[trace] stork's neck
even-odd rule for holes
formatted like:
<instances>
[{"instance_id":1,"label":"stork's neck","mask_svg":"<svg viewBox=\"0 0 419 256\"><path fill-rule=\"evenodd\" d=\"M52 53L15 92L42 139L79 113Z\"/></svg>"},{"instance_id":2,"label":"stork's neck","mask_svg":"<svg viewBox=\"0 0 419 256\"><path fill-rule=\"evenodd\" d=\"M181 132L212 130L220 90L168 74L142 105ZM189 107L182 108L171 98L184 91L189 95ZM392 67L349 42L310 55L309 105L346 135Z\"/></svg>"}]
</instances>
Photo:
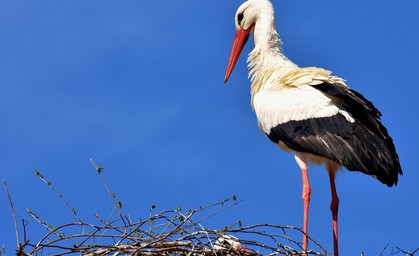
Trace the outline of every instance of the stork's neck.
<instances>
[{"instance_id":1,"label":"stork's neck","mask_svg":"<svg viewBox=\"0 0 419 256\"><path fill-rule=\"evenodd\" d=\"M249 77L251 77L252 85L251 93L253 98L256 93L261 90L269 89L270 83L267 83L267 78L271 76L271 72L277 75L285 74L299 67L282 54L280 46L281 45L281 41L275 27L275 21L272 9L272 13L265 13L259 17L255 24L254 35L254 41L255 47L248 57L248 65L250 69L249 73Z\"/></svg>"}]
</instances>

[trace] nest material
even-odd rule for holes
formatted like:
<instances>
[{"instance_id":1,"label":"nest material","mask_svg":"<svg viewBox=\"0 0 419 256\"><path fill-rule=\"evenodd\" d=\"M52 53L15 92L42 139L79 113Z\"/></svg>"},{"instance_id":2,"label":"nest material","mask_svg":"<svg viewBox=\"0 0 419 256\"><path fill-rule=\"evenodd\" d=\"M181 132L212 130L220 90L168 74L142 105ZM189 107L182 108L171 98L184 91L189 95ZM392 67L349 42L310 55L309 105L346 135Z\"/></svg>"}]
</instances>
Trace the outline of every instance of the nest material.
<instances>
[{"instance_id":1,"label":"nest material","mask_svg":"<svg viewBox=\"0 0 419 256\"><path fill-rule=\"evenodd\" d=\"M303 232L300 228L263 224L241 227L240 221L221 230L211 230L203 226L202 222L208 218L238 203L237 201L229 203L229 199L216 204L182 213L180 208L159 213L154 215L150 214L148 219L133 223L125 216L120 215L116 220L108 222L96 214L101 225L94 225L86 223L69 223L51 230L37 244L32 244L27 240L17 251L17 255L64 255L71 254L92 256L97 255L147 255L151 256L166 255L192 256L197 255L235 255L239 256L256 255L330 255L332 254L315 241L311 239L310 245L315 247L317 251L313 250L303 253L301 243L296 241L295 238L302 239ZM209 210L214 210L208 215L203 215Z\"/></svg>"}]
</instances>

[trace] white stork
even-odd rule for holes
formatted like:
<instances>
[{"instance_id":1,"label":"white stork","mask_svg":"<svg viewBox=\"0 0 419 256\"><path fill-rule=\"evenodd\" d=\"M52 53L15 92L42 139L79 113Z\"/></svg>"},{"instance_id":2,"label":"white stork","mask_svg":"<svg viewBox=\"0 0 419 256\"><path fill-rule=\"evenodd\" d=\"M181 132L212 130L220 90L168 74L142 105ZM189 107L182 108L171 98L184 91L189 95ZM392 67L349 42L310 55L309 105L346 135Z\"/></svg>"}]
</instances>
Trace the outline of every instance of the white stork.
<instances>
[{"instance_id":1,"label":"white stork","mask_svg":"<svg viewBox=\"0 0 419 256\"><path fill-rule=\"evenodd\" d=\"M236 32L224 80L226 83L244 46L252 32L255 46L248 58L251 81L251 103L256 113L260 130L283 150L294 153L296 161L301 169L303 181L304 225L303 250L307 251L307 219L311 189L309 183L307 172L307 164L324 165L329 174L332 196L331 209L333 220L334 256L338 255L337 215L339 202L334 181L336 172L343 166L350 171L359 171L372 176L388 186L396 185L402 172L393 142L386 129L380 121L381 113L361 94L349 88L341 78L331 75L330 71L314 67L300 68L281 53L279 36L276 30L273 5L267 0L248 0L239 7L235 16Z\"/></svg>"}]
</instances>

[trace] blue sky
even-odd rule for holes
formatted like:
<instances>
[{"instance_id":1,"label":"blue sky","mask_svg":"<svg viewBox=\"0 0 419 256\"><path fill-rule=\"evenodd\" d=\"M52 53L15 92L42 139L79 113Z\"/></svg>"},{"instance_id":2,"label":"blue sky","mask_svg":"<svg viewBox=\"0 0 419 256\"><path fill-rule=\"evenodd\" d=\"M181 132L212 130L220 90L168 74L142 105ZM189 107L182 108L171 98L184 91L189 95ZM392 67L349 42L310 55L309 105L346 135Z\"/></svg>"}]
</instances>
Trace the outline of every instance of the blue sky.
<instances>
[{"instance_id":1,"label":"blue sky","mask_svg":"<svg viewBox=\"0 0 419 256\"><path fill-rule=\"evenodd\" d=\"M46 233L25 211L29 208L56 226L74 220L61 201L35 175L35 170L41 171L76 209L84 219L94 220L93 212L111 213L112 206L104 188L89 160L104 168L105 179L124 204L124 211L137 218L148 216L149 207L154 204L158 210L173 209L179 205L186 209L220 201L234 194L247 200L207 223L212 228L221 228L240 219L245 226L260 223L302 226L301 173L292 155L281 151L259 132L255 115L250 107L250 84L247 78L246 54L254 47L251 39L246 46L227 85L223 80L235 30L234 13L242 1L97 1L8 1L0 2L0 135L0 178L6 180L15 205L18 217L30 220L28 230L34 242ZM298 65L322 67L347 80L347 84L371 100L383 114L383 121L394 140L404 173L397 187L390 188L365 175L345 171L338 174L336 182L340 199L339 220L340 249L343 255L378 255L387 244L405 249L419 246L416 231L419 227L419 199L416 182L419 178L416 160L419 122L417 112L419 53L417 1L402 0L397 2L352 0L286 1L275 0L276 19L285 54ZM309 173L312 190L309 218L309 234L332 251L332 237L329 180L324 168L314 166ZM15 248L14 226L6 195L2 187L0 194L0 243L5 243L10 256Z\"/></svg>"}]
</instances>

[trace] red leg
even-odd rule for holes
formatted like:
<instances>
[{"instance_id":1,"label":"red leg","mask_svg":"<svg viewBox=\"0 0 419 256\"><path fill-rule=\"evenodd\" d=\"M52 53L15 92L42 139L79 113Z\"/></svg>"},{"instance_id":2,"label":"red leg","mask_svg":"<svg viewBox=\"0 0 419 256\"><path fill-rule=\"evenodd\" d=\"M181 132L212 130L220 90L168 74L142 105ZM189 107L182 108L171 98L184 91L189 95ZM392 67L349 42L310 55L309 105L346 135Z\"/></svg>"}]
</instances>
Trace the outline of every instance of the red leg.
<instances>
[{"instance_id":1,"label":"red leg","mask_svg":"<svg viewBox=\"0 0 419 256\"><path fill-rule=\"evenodd\" d=\"M307 252L307 247L308 241L307 236L308 216L309 203L310 199L311 190L308 178L307 170L306 168L304 169L300 169L302 170L303 188L302 198L304 203L304 233L305 233L303 237L303 250Z\"/></svg>"},{"instance_id":2,"label":"red leg","mask_svg":"<svg viewBox=\"0 0 419 256\"><path fill-rule=\"evenodd\" d=\"M336 192L335 181L335 173L333 172L329 172L330 183L331 185L332 201L330 207L332 213L333 221L333 231L334 251L334 256L338 256L339 255L338 250L338 233L337 222L338 224L337 218L339 202L339 199Z\"/></svg>"}]
</instances>

